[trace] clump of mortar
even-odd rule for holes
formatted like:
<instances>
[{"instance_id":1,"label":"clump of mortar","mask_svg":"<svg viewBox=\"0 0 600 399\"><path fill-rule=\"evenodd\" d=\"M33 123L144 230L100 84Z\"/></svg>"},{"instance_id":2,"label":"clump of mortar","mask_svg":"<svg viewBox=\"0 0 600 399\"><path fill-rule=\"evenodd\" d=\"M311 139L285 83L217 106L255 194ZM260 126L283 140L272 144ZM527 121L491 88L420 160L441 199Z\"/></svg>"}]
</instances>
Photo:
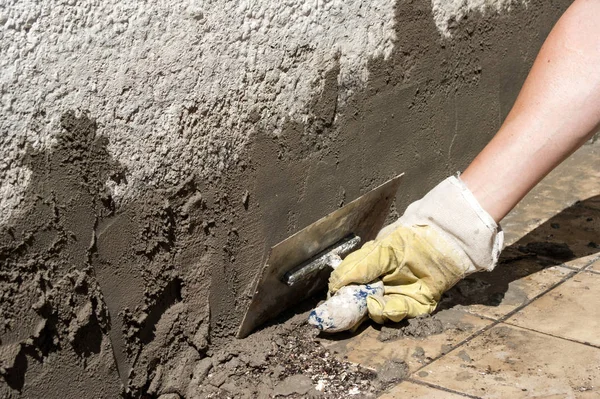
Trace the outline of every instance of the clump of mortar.
<instances>
[{"instance_id":1,"label":"clump of mortar","mask_svg":"<svg viewBox=\"0 0 600 399\"><path fill-rule=\"evenodd\" d=\"M434 317L426 316L407 320L404 324L388 326L382 326L378 339L383 342L402 337L414 337L419 338L442 333L444 330L444 326L441 320Z\"/></svg>"}]
</instances>

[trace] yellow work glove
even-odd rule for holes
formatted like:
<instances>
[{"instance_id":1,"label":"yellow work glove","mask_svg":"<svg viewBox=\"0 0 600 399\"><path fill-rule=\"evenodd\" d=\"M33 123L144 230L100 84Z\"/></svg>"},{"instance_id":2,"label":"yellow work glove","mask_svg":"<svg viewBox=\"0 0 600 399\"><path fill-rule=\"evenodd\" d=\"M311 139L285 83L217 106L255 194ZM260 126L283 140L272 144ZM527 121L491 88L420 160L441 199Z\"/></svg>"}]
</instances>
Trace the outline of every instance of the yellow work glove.
<instances>
[{"instance_id":1,"label":"yellow work glove","mask_svg":"<svg viewBox=\"0 0 600 399\"><path fill-rule=\"evenodd\" d=\"M503 232L490 216L483 210L467 187L456 177L450 177L438 185L419 201L411 204L399 220L381 231L375 240L365 243L361 249L352 253L331 273L328 290L333 294L346 285L371 283L380 279L384 285L384 294L367 296L368 315L378 324L389 320L397 322L407 317L415 317L433 312L442 294L466 275L482 270L493 270L503 243ZM355 326L347 326L347 330Z\"/></svg>"}]
</instances>

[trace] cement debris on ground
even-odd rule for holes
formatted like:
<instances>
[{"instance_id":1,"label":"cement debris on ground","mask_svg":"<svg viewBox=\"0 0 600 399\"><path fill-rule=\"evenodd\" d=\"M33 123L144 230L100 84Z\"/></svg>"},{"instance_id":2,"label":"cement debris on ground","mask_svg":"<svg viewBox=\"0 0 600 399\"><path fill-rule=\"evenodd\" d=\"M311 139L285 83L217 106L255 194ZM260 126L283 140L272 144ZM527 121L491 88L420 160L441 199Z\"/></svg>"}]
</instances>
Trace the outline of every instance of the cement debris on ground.
<instances>
[{"instance_id":1,"label":"cement debris on ground","mask_svg":"<svg viewBox=\"0 0 600 399\"><path fill-rule=\"evenodd\" d=\"M317 397L328 398L338 398L356 395L360 397L374 397L377 392L381 391L381 379L371 370L338 358L315 341L315 329L307 324L308 312L303 312L282 323L268 327L242 340L232 343L212 356L212 366L203 380L195 380L201 383L190 387L187 397L197 397L272 398L276 397L297 398Z\"/></svg>"}]
</instances>

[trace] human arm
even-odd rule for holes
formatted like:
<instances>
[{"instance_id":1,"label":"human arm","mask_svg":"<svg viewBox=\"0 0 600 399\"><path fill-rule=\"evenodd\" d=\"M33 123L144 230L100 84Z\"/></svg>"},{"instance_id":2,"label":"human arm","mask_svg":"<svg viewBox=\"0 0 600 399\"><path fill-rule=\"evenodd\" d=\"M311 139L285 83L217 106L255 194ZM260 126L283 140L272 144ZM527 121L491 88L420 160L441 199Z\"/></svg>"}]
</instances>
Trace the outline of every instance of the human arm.
<instances>
[{"instance_id":1,"label":"human arm","mask_svg":"<svg viewBox=\"0 0 600 399\"><path fill-rule=\"evenodd\" d=\"M600 125L600 23L600 0L576 0L558 21L543 45L513 107L496 135L463 173L461 179L473 193L483 208L498 222L547 174L590 138Z\"/></svg>"}]
</instances>

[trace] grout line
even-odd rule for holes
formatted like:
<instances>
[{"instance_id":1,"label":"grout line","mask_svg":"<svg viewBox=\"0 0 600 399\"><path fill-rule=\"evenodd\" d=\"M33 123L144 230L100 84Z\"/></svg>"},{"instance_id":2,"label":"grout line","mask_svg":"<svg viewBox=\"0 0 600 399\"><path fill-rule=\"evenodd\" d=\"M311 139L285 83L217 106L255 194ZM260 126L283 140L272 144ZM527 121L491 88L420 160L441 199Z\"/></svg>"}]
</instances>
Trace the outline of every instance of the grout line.
<instances>
[{"instance_id":1,"label":"grout line","mask_svg":"<svg viewBox=\"0 0 600 399\"><path fill-rule=\"evenodd\" d=\"M469 336L458 343L458 344L451 346L451 349L441 354L434 358L429 362L423 365L414 371L411 375L413 375L424 368L431 365L436 361L470 341L476 337L487 331L499 323L497 320L489 320L492 322L481 329L477 331L472 335Z\"/></svg>"},{"instance_id":2,"label":"grout line","mask_svg":"<svg viewBox=\"0 0 600 399\"><path fill-rule=\"evenodd\" d=\"M474 313L464 310L463 310L464 312L477 317L493 322L499 321L498 320L498 319L493 317L477 313L473 312Z\"/></svg>"},{"instance_id":3,"label":"grout line","mask_svg":"<svg viewBox=\"0 0 600 399\"><path fill-rule=\"evenodd\" d=\"M595 256L578 269L568 266L565 264L561 266L571 269L574 269L579 272L589 271L593 272L595 271L589 270L588 269L588 268L598 261L600 261L600 254L599 256Z\"/></svg>"},{"instance_id":4,"label":"grout line","mask_svg":"<svg viewBox=\"0 0 600 399\"><path fill-rule=\"evenodd\" d=\"M409 378L405 380L418 385L424 386L442 391L449 393L451 393L468 398L475 399L482 399L481 397L473 395L458 391L448 388L431 383L420 380L416 380L411 378Z\"/></svg>"},{"instance_id":5,"label":"grout line","mask_svg":"<svg viewBox=\"0 0 600 399\"><path fill-rule=\"evenodd\" d=\"M558 266L574 271L579 271L582 269L572 266L571 266L564 264L560 264L556 266ZM553 265L552 267L554 267Z\"/></svg>"},{"instance_id":6,"label":"grout line","mask_svg":"<svg viewBox=\"0 0 600 399\"><path fill-rule=\"evenodd\" d=\"M596 349L600 349L600 345L593 344L589 342L586 342L578 341L574 339L566 337L560 336L545 332L526 327L506 321L503 323L505 324L516 327L533 332L548 336L559 339L564 340L583 345L591 347Z\"/></svg>"},{"instance_id":7,"label":"grout line","mask_svg":"<svg viewBox=\"0 0 600 399\"><path fill-rule=\"evenodd\" d=\"M597 273L599 272L589 269L587 268L589 268L598 261L600 261L600 254L597 254L597 256L594 256L593 259L580 269L583 270L589 271L593 273Z\"/></svg>"}]
</instances>

